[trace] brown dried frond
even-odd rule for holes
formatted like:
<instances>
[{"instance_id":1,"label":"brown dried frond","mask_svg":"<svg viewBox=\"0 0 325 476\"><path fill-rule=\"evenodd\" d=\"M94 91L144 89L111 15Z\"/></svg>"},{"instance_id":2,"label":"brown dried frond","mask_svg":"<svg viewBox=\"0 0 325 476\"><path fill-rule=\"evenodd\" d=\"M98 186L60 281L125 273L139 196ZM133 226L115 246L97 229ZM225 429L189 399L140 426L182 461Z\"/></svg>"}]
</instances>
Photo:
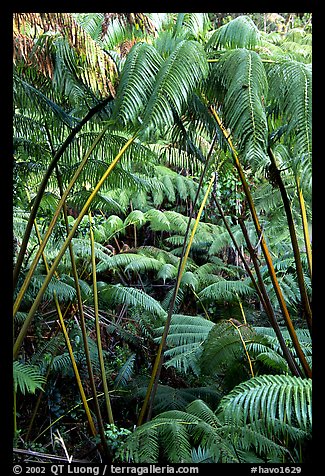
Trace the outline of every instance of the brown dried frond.
<instances>
[{"instance_id":1,"label":"brown dried frond","mask_svg":"<svg viewBox=\"0 0 325 476\"><path fill-rule=\"evenodd\" d=\"M77 56L82 62L82 79L95 91L99 91L103 96L111 95L115 95L114 83L117 73L115 65L108 55L105 54L91 36L80 27L70 13L14 13L13 18L14 52L14 63L19 59L26 62L26 66L33 65L44 74L53 77L53 65L50 50L48 47L51 37L46 38L41 48L35 48L35 39L47 32L59 33L67 40L69 44L75 51Z\"/></svg>"}]
</instances>

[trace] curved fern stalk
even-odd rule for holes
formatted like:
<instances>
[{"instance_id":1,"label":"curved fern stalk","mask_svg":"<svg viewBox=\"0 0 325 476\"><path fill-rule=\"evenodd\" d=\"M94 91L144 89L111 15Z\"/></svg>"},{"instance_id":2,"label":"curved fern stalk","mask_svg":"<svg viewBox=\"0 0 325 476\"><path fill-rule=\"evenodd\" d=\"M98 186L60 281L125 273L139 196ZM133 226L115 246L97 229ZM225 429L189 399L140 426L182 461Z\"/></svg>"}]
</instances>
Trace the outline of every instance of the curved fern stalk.
<instances>
[{"instance_id":1,"label":"curved fern stalk","mask_svg":"<svg viewBox=\"0 0 325 476\"><path fill-rule=\"evenodd\" d=\"M92 227L92 217L89 211L90 230L91 252L92 271L93 277L93 289L94 301L95 321L97 344L98 354L100 365L104 392L107 412L110 425L114 423L111 404L109 395L108 390L105 367L104 362L102 348L100 331L99 320L98 295L97 290L96 267L95 251L94 242L94 235Z\"/></svg>"},{"instance_id":2,"label":"curved fern stalk","mask_svg":"<svg viewBox=\"0 0 325 476\"><path fill-rule=\"evenodd\" d=\"M104 108L111 99L112 98L108 98L103 101L91 109L89 111L83 119L73 129L55 154L43 178L34 201L33 207L30 215L28 221L18 257L15 266L13 278L14 287L16 287L20 270L26 250L33 224L35 218L47 184L50 177L64 152L72 142L76 135L87 122L97 113Z\"/></svg>"},{"instance_id":3,"label":"curved fern stalk","mask_svg":"<svg viewBox=\"0 0 325 476\"><path fill-rule=\"evenodd\" d=\"M224 126L219 116L213 107L210 105L210 110L217 122L231 149L237 171L238 171L253 219L254 224L257 234L261 241L261 246L267 265L277 298L283 315L298 356L304 370L306 376L310 377L312 373L298 340L280 287L276 275L271 256L264 238L263 231L258 218L253 200L251 195L250 190L236 152L231 139Z\"/></svg>"},{"instance_id":4,"label":"curved fern stalk","mask_svg":"<svg viewBox=\"0 0 325 476\"><path fill-rule=\"evenodd\" d=\"M141 425L149 403L149 399L151 398L147 416L147 421L150 420L154 400L158 385L160 373L163 361L163 351L165 347L175 301L177 296L185 266L199 221L213 184L215 178L213 174L207 189L207 190L202 202L190 236L190 239L185 252L180 261L176 283L165 325L155 360L151 377L144 402L138 419L137 426ZM187 240L187 234L189 230L189 226L188 227L184 241L184 246ZM210 151L211 153L216 136L215 135ZM189 224L191 221L191 215L189 218ZM208 162L208 157L206 161L206 167ZM201 189L198 186L198 191Z\"/></svg>"},{"instance_id":5,"label":"curved fern stalk","mask_svg":"<svg viewBox=\"0 0 325 476\"><path fill-rule=\"evenodd\" d=\"M263 297L262 305L264 302L264 309L267 314L273 329L275 332L282 350L287 362L290 369L295 376L300 376L299 369L296 364L291 352L286 343L277 320L269 297L262 277L259 264L256 257L254 249L250 241L249 236L244 222L240 217L239 223L243 233L247 246L250 255L253 263L257 278L260 292Z\"/></svg>"},{"instance_id":6,"label":"curved fern stalk","mask_svg":"<svg viewBox=\"0 0 325 476\"><path fill-rule=\"evenodd\" d=\"M98 400L96 386L92 366L87 333L85 318L79 281L75 258L71 241L71 239L68 244L72 269L77 297L78 308L79 312L81 329L88 373L94 401L95 411L97 418L97 423L98 425L102 448L106 456L109 457L109 451L105 435L104 426L101 414L101 412ZM66 231L69 236L69 227L66 204L64 201L63 211ZM62 181L58 169L57 169L57 178L61 196L63 196Z\"/></svg>"},{"instance_id":7,"label":"curved fern stalk","mask_svg":"<svg viewBox=\"0 0 325 476\"><path fill-rule=\"evenodd\" d=\"M220 205L214 192L212 192L212 196L215 204L220 214L227 231L231 238L240 258L245 268L259 297L264 308L266 308L266 304L262 293L259 287L243 254L235 238L227 221L221 206Z\"/></svg>"},{"instance_id":8,"label":"curved fern stalk","mask_svg":"<svg viewBox=\"0 0 325 476\"><path fill-rule=\"evenodd\" d=\"M298 195L299 202L302 218L304 237L305 244L307 256L309 271L311 279L312 277L312 259L311 242L310 240L308 226L307 217L304 199L302 189L301 189L299 177L296 174L295 178Z\"/></svg>"},{"instance_id":9,"label":"curved fern stalk","mask_svg":"<svg viewBox=\"0 0 325 476\"><path fill-rule=\"evenodd\" d=\"M52 265L46 278L33 303L14 345L14 358L16 358L29 326L40 303L46 289L58 265L78 227L82 219L86 213L93 199L102 185L124 153L131 144L135 140L136 136L134 134L125 144L107 169L89 197L74 224L71 230L59 252Z\"/></svg>"},{"instance_id":10,"label":"curved fern stalk","mask_svg":"<svg viewBox=\"0 0 325 476\"><path fill-rule=\"evenodd\" d=\"M65 324L56 292L54 290L53 296L55 305L59 319L60 324L62 329L69 354L75 376L76 380L87 418L92 435L96 437L97 433L90 411L87 401L78 369L70 340ZM47 273L49 273L49 268L47 260L44 251L42 255L45 267ZM41 245L41 237L38 228L36 220L35 219L34 223L39 243Z\"/></svg>"},{"instance_id":11,"label":"curved fern stalk","mask_svg":"<svg viewBox=\"0 0 325 476\"><path fill-rule=\"evenodd\" d=\"M24 295L27 289L41 255L42 254L55 225L59 217L62 208L69 193L74 185L86 163L89 157L106 132L109 126L108 123L96 138L84 156L79 166L65 191L62 196L46 233L27 274L15 301L13 311L13 316L15 316L18 310ZM57 166L53 159L51 166L53 163L53 169ZM36 216L33 211L34 207L30 216ZM42 196L41 194L39 203L40 203ZM40 188L44 187L42 183ZM44 186L45 188L46 182Z\"/></svg>"},{"instance_id":12,"label":"curved fern stalk","mask_svg":"<svg viewBox=\"0 0 325 476\"><path fill-rule=\"evenodd\" d=\"M312 328L312 314L310 305L305 284L298 242L296 233L290 204L284 183L277 165L275 156L270 146L269 145L268 152L271 161L271 165L276 182L279 187L285 211L287 219L295 262L298 282L302 304L310 332Z\"/></svg>"},{"instance_id":13,"label":"curved fern stalk","mask_svg":"<svg viewBox=\"0 0 325 476\"><path fill-rule=\"evenodd\" d=\"M251 375L254 377L254 372L251 358L250 358L248 350L244 339L240 330L240 326L236 325L232 319L228 320L231 324L236 330L239 336L245 352L249 365ZM240 300L239 301L242 313L243 311L242 306Z\"/></svg>"}]
</instances>

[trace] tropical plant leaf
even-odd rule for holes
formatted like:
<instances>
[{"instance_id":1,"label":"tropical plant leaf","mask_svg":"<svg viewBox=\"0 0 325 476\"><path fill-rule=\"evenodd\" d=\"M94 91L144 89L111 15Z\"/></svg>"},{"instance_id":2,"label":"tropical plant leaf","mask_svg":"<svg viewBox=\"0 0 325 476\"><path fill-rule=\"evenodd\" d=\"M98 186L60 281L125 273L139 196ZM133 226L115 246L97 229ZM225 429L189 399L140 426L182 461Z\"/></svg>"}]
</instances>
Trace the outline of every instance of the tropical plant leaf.
<instances>
[{"instance_id":1,"label":"tropical plant leaf","mask_svg":"<svg viewBox=\"0 0 325 476\"><path fill-rule=\"evenodd\" d=\"M157 74L153 91L144 111L143 122L143 128L149 128L153 131L158 130L164 130L174 122L174 109L179 115L190 94L199 83L208 73L208 66L203 48L198 42L190 40L182 40L176 47L172 53L162 65Z\"/></svg>"},{"instance_id":2,"label":"tropical plant leaf","mask_svg":"<svg viewBox=\"0 0 325 476\"><path fill-rule=\"evenodd\" d=\"M221 400L219 410L223 412L224 417L235 422L252 423L262 418L265 424L268 428L272 428L276 419L280 423L296 426L306 431L310 432L312 423L311 402L312 389L311 380L287 375L260 375L240 384Z\"/></svg>"},{"instance_id":3,"label":"tropical plant leaf","mask_svg":"<svg viewBox=\"0 0 325 476\"><path fill-rule=\"evenodd\" d=\"M134 307L139 307L144 309L158 316L165 316L165 312L157 300L147 294L143 291L130 287L125 287L120 284L114 285L108 285L103 282L98 282L98 293L99 297L104 303L114 305L123 304L127 304Z\"/></svg>"},{"instance_id":4,"label":"tropical plant leaf","mask_svg":"<svg viewBox=\"0 0 325 476\"><path fill-rule=\"evenodd\" d=\"M126 58L120 79L114 106L113 119L125 125L130 121L135 125L140 125L139 117L142 116L142 112L147 102L149 97L153 90L155 78L159 68L162 63L162 58L154 47L145 43L137 43L132 48Z\"/></svg>"},{"instance_id":5,"label":"tropical plant leaf","mask_svg":"<svg viewBox=\"0 0 325 476\"><path fill-rule=\"evenodd\" d=\"M33 365L25 363L18 361L14 361L13 366L13 375L14 389L15 391L19 390L24 396L27 393L35 393L36 390L39 389L43 390L43 387L46 382L45 377L41 374L38 366Z\"/></svg>"},{"instance_id":6,"label":"tropical plant leaf","mask_svg":"<svg viewBox=\"0 0 325 476\"><path fill-rule=\"evenodd\" d=\"M300 155L304 154L311 155L312 147L311 135L312 113L312 71L311 66L292 60L286 59L275 63L268 71L269 89L269 96L278 114L287 121L288 125L286 134L290 136L295 148L296 153Z\"/></svg>"},{"instance_id":7,"label":"tropical plant leaf","mask_svg":"<svg viewBox=\"0 0 325 476\"><path fill-rule=\"evenodd\" d=\"M241 15L218 28L211 36L206 47L207 51L210 51L214 49L231 48L231 49L238 48L244 48L253 49L261 42L261 35L259 30L250 17L245 15Z\"/></svg>"},{"instance_id":8,"label":"tropical plant leaf","mask_svg":"<svg viewBox=\"0 0 325 476\"><path fill-rule=\"evenodd\" d=\"M215 69L215 74L221 75L219 79L225 90L224 103L224 114L223 119L225 124L230 130L234 138L238 143L239 152L252 162L257 163L261 160L265 162L268 128L266 115L262 100L267 96L268 88L267 77L263 64L259 55L255 52L244 48L240 48L224 53Z\"/></svg>"}]
</instances>

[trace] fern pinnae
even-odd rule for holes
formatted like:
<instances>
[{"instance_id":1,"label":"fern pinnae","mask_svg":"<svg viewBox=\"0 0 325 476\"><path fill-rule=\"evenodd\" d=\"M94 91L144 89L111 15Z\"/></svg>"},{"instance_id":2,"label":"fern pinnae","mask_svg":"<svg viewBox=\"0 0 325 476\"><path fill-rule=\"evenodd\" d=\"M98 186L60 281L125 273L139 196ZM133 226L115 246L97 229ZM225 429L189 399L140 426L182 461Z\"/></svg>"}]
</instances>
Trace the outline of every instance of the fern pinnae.
<instances>
[{"instance_id":1,"label":"fern pinnae","mask_svg":"<svg viewBox=\"0 0 325 476\"><path fill-rule=\"evenodd\" d=\"M35 393L36 389L40 389L43 390L43 386L46 382L44 377L37 366L25 363L18 361L14 361L13 368L13 373L14 389L16 393L18 389L22 392L23 396L27 393Z\"/></svg>"}]
</instances>

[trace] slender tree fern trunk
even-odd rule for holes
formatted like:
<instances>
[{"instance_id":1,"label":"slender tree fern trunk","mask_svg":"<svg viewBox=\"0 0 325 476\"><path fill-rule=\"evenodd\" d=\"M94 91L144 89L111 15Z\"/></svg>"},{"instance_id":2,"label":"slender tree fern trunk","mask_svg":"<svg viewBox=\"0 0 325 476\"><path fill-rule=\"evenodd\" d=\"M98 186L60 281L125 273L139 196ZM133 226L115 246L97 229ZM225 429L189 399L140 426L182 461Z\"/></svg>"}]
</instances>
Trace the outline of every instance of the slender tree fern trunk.
<instances>
[{"instance_id":1,"label":"slender tree fern trunk","mask_svg":"<svg viewBox=\"0 0 325 476\"><path fill-rule=\"evenodd\" d=\"M299 247L289 200L288 197L285 186L282 179L281 174L277 166L274 154L270 146L269 145L268 152L271 162L272 171L280 191L287 219L293 251L295 262L298 282L302 304L309 331L312 332L312 313L306 289L300 255Z\"/></svg>"},{"instance_id":2,"label":"slender tree fern trunk","mask_svg":"<svg viewBox=\"0 0 325 476\"><path fill-rule=\"evenodd\" d=\"M32 320L50 281L70 242L76 231L76 230L87 211L92 201L100 188L123 154L135 139L136 135L127 141L110 165L90 195L75 222L69 234L54 261L30 309L14 345L13 353L15 358L17 357L22 343Z\"/></svg>"},{"instance_id":3,"label":"slender tree fern trunk","mask_svg":"<svg viewBox=\"0 0 325 476\"><path fill-rule=\"evenodd\" d=\"M260 291L263 296L264 309L274 330L277 337L284 356L293 375L298 376L302 376L301 372L294 359L290 350L286 344L280 328L275 315L273 307L270 300L262 277L257 259L254 248L250 241L247 230L245 226L244 221L240 218L239 223L241 228L245 239L250 256L252 260L258 281Z\"/></svg>"},{"instance_id":4,"label":"slender tree fern trunk","mask_svg":"<svg viewBox=\"0 0 325 476\"><path fill-rule=\"evenodd\" d=\"M104 393L108 418L110 424L114 424L113 414L108 390L106 374L103 355L99 322L99 317L98 298L97 289L96 270L95 251L94 236L92 228L92 221L91 214L89 211L90 227L91 253L93 284L94 306L96 334L98 355L100 364Z\"/></svg>"},{"instance_id":5,"label":"slender tree fern trunk","mask_svg":"<svg viewBox=\"0 0 325 476\"><path fill-rule=\"evenodd\" d=\"M311 377L311 370L304 354L302 350L298 339L290 316L275 272L271 256L264 238L263 231L260 225L253 200L251 195L250 190L240 163L235 149L229 136L218 115L212 106L210 106L210 110L217 122L231 149L235 166L238 172L251 213L256 231L261 243L261 247L264 255L271 279L279 304L281 310L287 326L289 333L306 376Z\"/></svg>"}]
</instances>

